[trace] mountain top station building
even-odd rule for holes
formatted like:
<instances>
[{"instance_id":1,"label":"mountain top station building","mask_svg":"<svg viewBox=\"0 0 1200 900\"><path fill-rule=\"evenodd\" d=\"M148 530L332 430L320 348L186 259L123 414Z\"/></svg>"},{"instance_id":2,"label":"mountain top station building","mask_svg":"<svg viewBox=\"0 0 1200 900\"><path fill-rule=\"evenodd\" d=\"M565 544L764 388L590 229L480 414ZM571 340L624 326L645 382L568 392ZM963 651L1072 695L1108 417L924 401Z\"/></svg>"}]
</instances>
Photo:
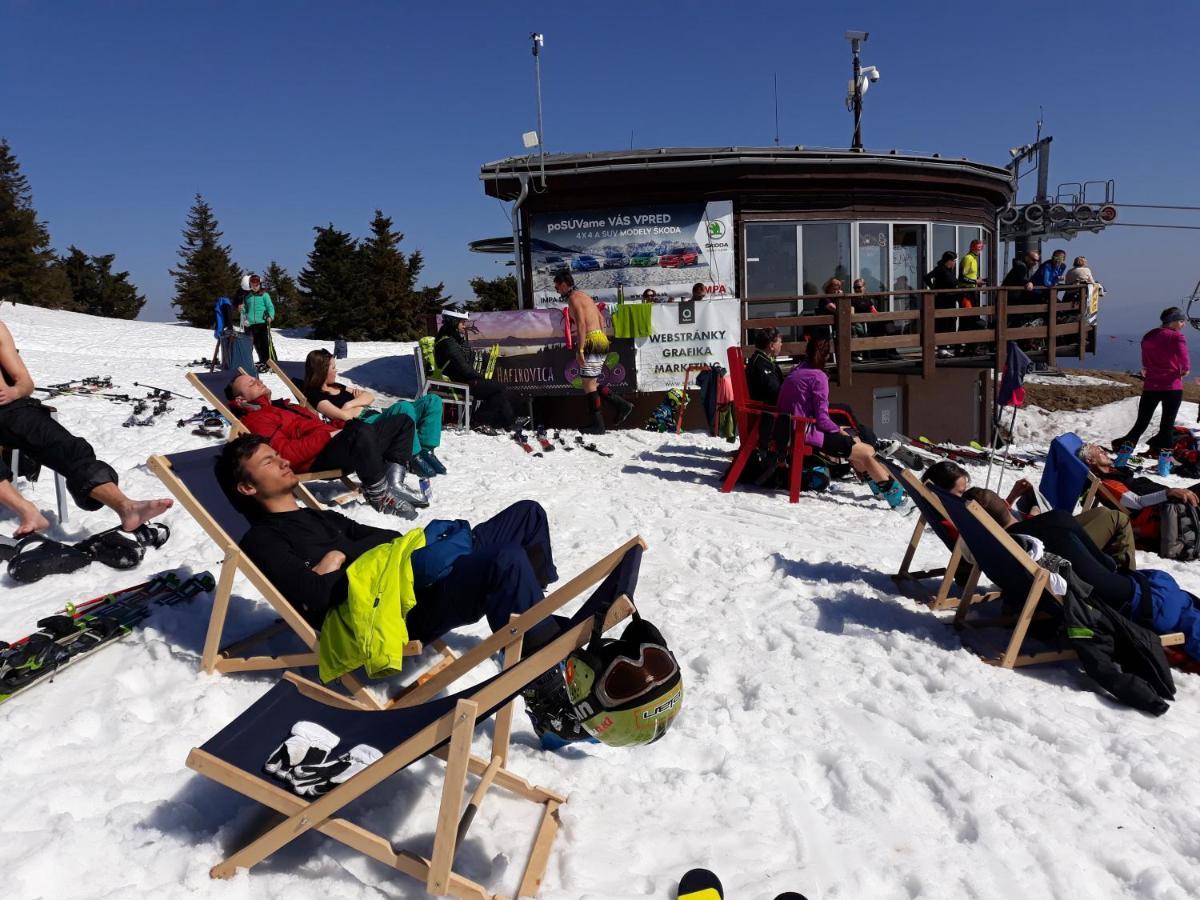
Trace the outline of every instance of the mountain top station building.
<instances>
[{"instance_id":1,"label":"mountain top station building","mask_svg":"<svg viewBox=\"0 0 1200 900\"><path fill-rule=\"evenodd\" d=\"M687 364L726 360L726 347L740 344L748 355L754 329L772 325L785 333L784 357L803 353L805 329L826 325L833 333L832 400L849 403L883 435L900 432L956 442L990 437L994 377L1014 340L1033 358L1053 365L1059 356L1081 356L1095 345L1095 310L1078 291L1002 289L996 237L998 214L1014 202L1015 188L1010 170L962 159L842 150L725 147L639 150L516 157L486 164L479 173L487 195L512 202L520 289L524 307L563 307L551 284L554 271L570 269L579 287L612 307L653 299L654 335L637 337L636 387L647 410L661 400L661 391L682 385ZM976 239L984 242L978 265L985 287L928 290L924 279L948 250L962 258ZM706 300L684 303L696 283L704 284ZM658 355L671 349L696 351L692 356ZM856 298L850 291L858 278L865 292Z\"/></svg>"}]
</instances>

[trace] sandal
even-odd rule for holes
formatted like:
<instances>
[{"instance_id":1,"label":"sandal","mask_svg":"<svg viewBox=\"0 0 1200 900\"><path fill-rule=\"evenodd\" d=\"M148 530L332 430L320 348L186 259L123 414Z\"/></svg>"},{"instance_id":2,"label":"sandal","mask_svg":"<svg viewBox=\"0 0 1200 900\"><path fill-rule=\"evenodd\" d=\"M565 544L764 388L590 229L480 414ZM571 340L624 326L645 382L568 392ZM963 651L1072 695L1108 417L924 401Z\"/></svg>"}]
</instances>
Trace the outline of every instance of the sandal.
<instances>
[{"instance_id":1,"label":"sandal","mask_svg":"<svg viewBox=\"0 0 1200 900\"><path fill-rule=\"evenodd\" d=\"M145 546L138 539L123 533L118 527L96 534L74 545L75 549L84 553L90 559L101 562L111 567L122 570L135 568L141 562L145 552Z\"/></svg>"},{"instance_id":2,"label":"sandal","mask_svg":"<svg viewBox=\"0 0 1200 900\"><path fill-rule=\"evenodd\" d=\"M32 534L21 539L16 545L7 567L8 574L13 580L23 584L33 583L48 575L55 574L68 574L89 565L94 559L90 554L73 546L56 541L39 534Z\"/></svg>"}]
</instances>

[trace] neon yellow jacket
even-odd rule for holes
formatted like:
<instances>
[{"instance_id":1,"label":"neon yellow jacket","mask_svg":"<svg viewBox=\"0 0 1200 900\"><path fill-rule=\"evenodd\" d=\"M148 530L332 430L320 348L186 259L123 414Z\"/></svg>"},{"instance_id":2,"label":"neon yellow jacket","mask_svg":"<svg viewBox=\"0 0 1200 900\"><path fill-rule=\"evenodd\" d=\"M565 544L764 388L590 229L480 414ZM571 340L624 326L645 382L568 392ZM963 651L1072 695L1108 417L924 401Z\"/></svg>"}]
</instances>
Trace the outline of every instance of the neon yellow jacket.
<instances>
[{"instance_id":1,"label":"neon yellow jacket","mask_svg":"<svg viewBox=\"0 0 1200 900\"><path fill-rule=\"evenodd\" d=\"M980 269L978 257L974 254L969 252L961 258L960 275L960 279L969 284L973 284L978 282Z\"/></svg>"},{"instance_id":2,"label":"neon yellow jacket","mask_svg":"<svg viewBox=\"0 0 1200 900\"><path fill-rule=\"evenodd\" d=\"M424 530L416 528L387 543L371 549L358 558L346 570L349 586L346 601L331 608L322 623L319 646L319 677L325 683L363 666L370 678L388 677L401 671L404 647L409 640L405 617L416 604L411 561L412 553L426 544Z\"/></svg>"}]
</instances>

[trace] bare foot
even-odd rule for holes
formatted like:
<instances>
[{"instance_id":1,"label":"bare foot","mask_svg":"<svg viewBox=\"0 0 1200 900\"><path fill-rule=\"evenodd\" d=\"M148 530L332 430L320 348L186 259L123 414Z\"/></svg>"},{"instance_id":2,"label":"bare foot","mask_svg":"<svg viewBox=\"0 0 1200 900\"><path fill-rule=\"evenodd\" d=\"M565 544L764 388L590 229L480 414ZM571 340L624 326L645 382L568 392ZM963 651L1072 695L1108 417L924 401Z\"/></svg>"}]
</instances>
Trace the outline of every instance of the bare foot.
<instances>
[{"instance_id":1,"label":"bare foot","mask_svg":"<svg viewBox=\"0 0 1200 900\"><path fill-rule=\"evenodd\" d=\"M19 527L13 532L13 537L20 538L49 527L50 523L40 511L31 506L29 510L21 513Z\"/></svg>"},{"instance_id":2,"label":"bare foot","mask_svg":"<svg viewBox=\"0 0 1200 900\"><path fill-rule=\"evenodd\" d=\"M126 531L133 531L150 520L162 514L174 504L172 499L156 499L155 500L129 501L117 510L121 520L121 528Z\"/></svg>"}]
</instances>

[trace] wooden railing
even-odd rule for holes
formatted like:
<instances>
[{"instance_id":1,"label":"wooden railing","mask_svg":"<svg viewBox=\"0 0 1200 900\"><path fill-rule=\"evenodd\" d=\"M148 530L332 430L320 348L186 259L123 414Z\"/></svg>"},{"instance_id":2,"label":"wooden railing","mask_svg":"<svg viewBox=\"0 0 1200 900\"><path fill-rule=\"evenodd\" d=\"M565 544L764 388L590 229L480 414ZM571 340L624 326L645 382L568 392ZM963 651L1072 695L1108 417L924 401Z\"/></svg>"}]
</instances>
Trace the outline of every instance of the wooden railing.
<instances>
[{"instance_id":1,"label":"wooden railing","mask_svg":"<svg viewBox=\"0 0 1200 900\"><path fill-rule=\"evenodd\" d=\"M753 330L773 326L784 332L783 356L803 355L807 341L790 339L786 329L802 330L814 326L828 326L832 331L836 378L841 385L851 385L856 355L881 350L897 350L902 356L881 367L876 360L869 360L871 370L917 367L922 377L932 378L939 363L938 348L987 345L988 353L956 363L1002 368L1010 340L1044 345L1026 352L1055 366L1060 355L1084 357L1093 327L1088 321L1086 298L1077 287L1046 289L1046 301L1009 303L1009 294L1024 294L1020 289L988 286L939 290L877 292L866 294L819 294L758 298L742 301L742 346L751 347ZM896 305L916 307L875 313L859 313L853 311L852 300L869 299L876 308L888 305L889 298L896 298ZM789 303L800 309L815 307L814 311L796 314L755 317L763 305ZM936 331L937 321L960 320L961 330ZM876 332L890 330L892 334L854 335L852 326L861 324ZM964 309L957 302L967 296L974 306ZM955 308L943 299L943 308L937 308L938 296L955 301ZM1040 325L1023 324L1033 318L1043 319ZM836 312L825 311L830 301L836 305Z\"/></svg>"}]
</instances>

